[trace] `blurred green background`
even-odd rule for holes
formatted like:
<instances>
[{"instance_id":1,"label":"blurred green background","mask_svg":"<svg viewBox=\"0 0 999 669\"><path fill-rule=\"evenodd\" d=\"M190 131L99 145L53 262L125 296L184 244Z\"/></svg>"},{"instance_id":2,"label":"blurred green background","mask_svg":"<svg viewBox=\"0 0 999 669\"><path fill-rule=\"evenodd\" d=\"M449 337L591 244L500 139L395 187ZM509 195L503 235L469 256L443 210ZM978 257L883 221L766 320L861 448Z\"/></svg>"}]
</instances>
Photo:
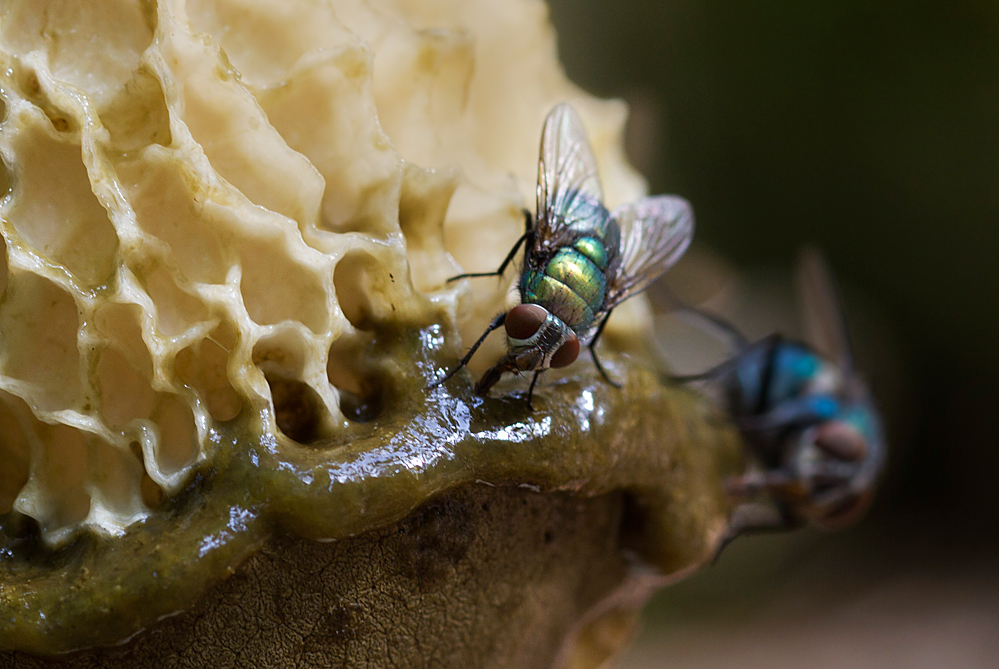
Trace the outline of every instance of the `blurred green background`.
<instances>
[{"instance_id":1,"label":"blurred green background","mask_svg":"<svg viewBox=\"0 0 999 669\"><path fill-rule=\"evenodd\" d=\"M717 567L659 595L649 609L646 630L624 666L993 666L999 659L999 2L985 0L860 2L855 0L550 0L553 21L568 76L593 94L624 98L633 104L632 159L646 175L652 192L678 193L692 201L698 220L697 242L720 253L741 269L790 268L797 250L806 241L818 244L825 251L848 296L859 296L871 318L853 320L862 366L866 366L880 404L886 408L891 462L875 508L861 526L837 535L811 533L739 540ZM891 347L863 361L865 322Z\"/></svg>"}]
</instances>

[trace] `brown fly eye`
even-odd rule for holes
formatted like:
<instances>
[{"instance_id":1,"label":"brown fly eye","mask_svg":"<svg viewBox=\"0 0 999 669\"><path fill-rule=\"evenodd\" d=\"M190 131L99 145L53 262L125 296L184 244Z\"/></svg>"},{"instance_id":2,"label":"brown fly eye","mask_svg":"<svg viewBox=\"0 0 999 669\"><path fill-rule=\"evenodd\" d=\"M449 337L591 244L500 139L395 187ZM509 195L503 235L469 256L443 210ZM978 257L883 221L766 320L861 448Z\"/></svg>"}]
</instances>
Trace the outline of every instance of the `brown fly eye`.
<instances>
[{"instance_id":1,"label":"brown fly eye","mask_svg":"<svg viewBox=\"0 0 999 669\"><path fill-rule=\"evenodd\" d=\"M567 366L573 362L578 356L580 349L580 345L578 339L575 334L570 334L569 339L556 351L551 360L550 366L553 368L559 368Z\"/></svg>"},{"instance_id":2,"label":"brown fly eye","mask_svg":"<svg viewBox=\"0 0 999 669\"><path fill-rule=\"evenodd\" d=\"M505 319L505 328L509 338L522 340L528 339L538 332L541 326L547 320L548 312L543 307L533 304L521 304L510 310Z\"/></svg>"},{"instance_id":3,"label":"brown fly eye","mask_svg":"<svg viewBox=\"0 0 999 669\"><path fill-rule=\"evenodd\" d=\"M815 440L816 446L837 459L849 462L857 462L863 459L867 452L867 446L864 438L856 428L842 421L833 421L824 424L819 427Z\"/></svg>"}]
</instances>

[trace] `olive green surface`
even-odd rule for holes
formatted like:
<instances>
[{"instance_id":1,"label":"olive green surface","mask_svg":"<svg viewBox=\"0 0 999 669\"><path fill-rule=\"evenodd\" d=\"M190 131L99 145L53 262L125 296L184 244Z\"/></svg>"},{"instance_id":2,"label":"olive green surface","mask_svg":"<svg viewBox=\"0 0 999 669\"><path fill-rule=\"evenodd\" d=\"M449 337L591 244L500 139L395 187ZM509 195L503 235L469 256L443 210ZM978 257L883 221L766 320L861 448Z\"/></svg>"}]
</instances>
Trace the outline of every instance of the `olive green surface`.
<instances>
[{"instance_id":1,"label":"olive green surface","mask_svg":"<svg viewBox=\"0 0 999 669\"><path fill-rule=\"evenodd\" d=\"M743 466L735 432L706 402L686 390L664 386L653 370L624 356L608 356L610 372L625 384L620 390L600 380L590 363L579 363L536 393L533 413L526 406L522 384L517 378L496 386L493 399L473 396L469 376L429 391L425 387L443 365L454 360L439 326L384 331L356 343L352 370L366 390L367 422L354 422L336 436L305 445L286 440L261 440L253 416L241 416L213 435L211 466L201 470L187 490L165 501L150 519L114 540L86 536L67 548L49 552L30 536L17 536L8 518L0 546L0 649L52 654L119 642L167 616L188 610L257 552L247 568L204 599L205 625L187 615L145 633L139 639L157 638L158 630L191 627L203 649L223 646L226 633L245 634L256 624L275 570L295 576L282 589L289 607L276 612L272 623L298 638L316 627L301 619L325 615L346 620L316 644L335 643L337 635L357 635L359 645L384 643L383 667L406 662L391 653L431 655L436 646L398 646L393 629L440 630L458 620L470 621L450 643L484 653L493 647L498 667L517 656L517 648L495 650L497 627L480 608L503 600L489 594L494 573L506 593L545 592L567 609L543 623L521 611L496 618L552 635L532 646L542 660L588 605L622 583L621 555L650 566L664 577L693 569L709 557L726 526L728 510L721 479ZM432 545L474 525L474 541L453 552L454 565L433 551L410 567L415 582L443 568L449 584L439 596L392 602L383 593L400 591L407 549L384 538L392 525L445 490L475 488L443 503L428 531L414 518L406 525ZM562 560L529 547L539 530L516 514L453 512L455 499L506 498L517 487L548 494L533 495L540 515L581 504L586 511L566 516L579 530ZM524 554L523 569L492 568L484 557ZM452 654L434 666L464 666ZM210 663L237 667L238 654ZM564 492L578 498L601 498L604 502L570 502ZM226 627L208 625L212 614L230 622ZM514 647L527 643L523 637L502 637ZM398 605L394 615L370 617ZM620 523L607 525L612 514L620 513ZM574 596L591 585L596 592Z\"/></svg>"},{"instance_id":2,"label":"olive green surface","mask_svg":"<svg viewBox=\"0 0 999 669\"><path fill-rule=\"evenodd\" d=\"M401 523L350 541L322 543L290 538L276 538L191 611L164 621L123 647L103 648L76 654L64 662L70 667L320 667L343 666L412 667L550 667L571 623L627 577L628 567L617 546L624 505L621 493L586 499L563 494L537 494L522 489L476 486L449 493L426 504ZM0 659L0 667L42 667L49 661L18 655Z\"/></svg>"}]
</instances>

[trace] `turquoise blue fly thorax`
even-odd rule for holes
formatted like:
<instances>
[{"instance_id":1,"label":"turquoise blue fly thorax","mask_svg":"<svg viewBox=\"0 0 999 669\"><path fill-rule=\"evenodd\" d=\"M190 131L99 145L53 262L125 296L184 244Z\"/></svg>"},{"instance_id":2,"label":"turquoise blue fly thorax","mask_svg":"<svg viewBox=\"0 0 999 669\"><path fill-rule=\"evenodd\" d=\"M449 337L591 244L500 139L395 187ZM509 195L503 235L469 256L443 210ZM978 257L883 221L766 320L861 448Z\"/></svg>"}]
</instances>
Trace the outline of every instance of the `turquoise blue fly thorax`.
<instances>
[{"instance_id":1,"label":"turquoise blue fly thorax","mask_svg":"<svg viewBox=\"0 0 999 669\"><path fill-rule=\"evenodd\" d=\"M771 337L759 342L742 353L721 377L727 392L730 410L735 418L753 426L743 434L757 450L757 457L770 466L778 466L787 455L783 445L788 434L799 434L810 427L834 421L840 421L853 427L864 439L872 453L871 457L855 466L874 473L879 468L883 451L881 428L876 412L866 395L859 398L853 397L849 381L842 379L835 365L804 345L778 337ZM832 387L826 387L830 378L835 380ZM765 422L759 423L759 417L765 417Z\"/></svg>"},{"instance_id":2,"label":"turquoise blue fly thorax","mask_svg":"<svg viewBox=\"0 0 999 669\"><path fill-rule=\"evenodd\" d=\"M757 346L747 350L733 370L736 378L729 382L731 395L730 400L741 414L759 413L785 402L790 398L803 396L820 375L829 370L831 364L804 345L782 339L777 346ZM764 371L770 366L769 375Z\"/></svg>"}]
</instances>

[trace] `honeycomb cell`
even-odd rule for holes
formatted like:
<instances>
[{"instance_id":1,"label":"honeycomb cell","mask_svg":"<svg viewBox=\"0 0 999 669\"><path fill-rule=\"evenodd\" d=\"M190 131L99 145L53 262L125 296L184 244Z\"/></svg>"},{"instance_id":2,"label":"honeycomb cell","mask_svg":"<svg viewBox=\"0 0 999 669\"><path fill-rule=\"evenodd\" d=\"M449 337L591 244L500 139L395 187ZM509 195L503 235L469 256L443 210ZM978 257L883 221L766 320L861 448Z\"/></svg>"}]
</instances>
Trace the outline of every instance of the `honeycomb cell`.
<instances>
[{"instance_id":1,"label":"honeycomb cell","mask_svg":"<svg viewBox=\"0 0 999 669\"><path fill-rule=\"evenodd\" d=\"M91 464L88 455L88 447L84 433L73 427L61 424L47 424L35 419L30 421L32 436L38 445L31 453L31 476L28 483L21 491L14 508L38 521L43 533L56 542L73 534L76 527L87 518L91 507L91 498L85 487Z\"/></svg>"},{"instance_id":2,"label":"honeycomb cell","mask_svg":"<svg viewBox=\"0 0 999 669\"><path fill-rule=\"evenodd\" d=\"M195 141L201 146L212 166L219 174L253 203L293 219L302 225L318 219L323 187L322 178L303 155L291 149L270 123L254 97L231 75L205 59L192 59L191 71L175 73L184 81L184 108L183 118Z\"/></svg>"},{"instance_id":3,"label":"honeycomb cell","mask_svg":"<svg viewBox=\"0 0 999 669\"><path fill-rule=\"evenodd\" d=\"M97 3L82 3L71 0L9 0L2 5L0 17L0 41L6 50L19 55L26 55L33 51L42 51L54 77L81 90L98 100L103 99L125 83L138 63L140 55L151 44L156 17L145 9L144 3L130 0L103 0Z\"/></svg>"},{"instance_id":4,"label":"honeycomb cell","mask_svg":"<svg viewBox=\"0 0 999 669\"><path fill-rule=\"evenodd\" d=\"M124 161L118 165L118 172L140 228L165 244L168 250L166 262L178 270L183 281L216 284L224 283L229 267L217 229L217 221L213 221L205 212L204 205L208 192L191 166L181 161L169 150L154 146L145 150L145 159Z\"/></svg>"},{"instance_id":5,"label":"honeycomb cell","mask_svg":"<svg viewBox=\"0 0 999 669\"><path fill-rule=\"evenodd\" d=\"M179 380L195 390L207 409L212 419L221 422L229 421L237 416L245 404L230 383L227 369L230 353L235 345L235 330L231 325L224 323L214 328L206 337L180 351L175 358L175 370Z\"/></svg>"},{"instance_id":6,"label":"honeycomb cell","mask_svg":"<svg viewBox=\"0 0 999 669\"><path fill-rule=\"evenodd\" d=\"M372 336L364 331L344 334L334 342L329 352L327 367L327 375L330 382L337 390L340 412L351 422L366 423L374 420L382 413L383 393L381 377L372 366L367 354L372 343Z\"/></svg>"},{"instance_id":7,"label":"honeycomb cell","mask_svg":"<svg viewBox=\"0 0 999 669\"><path fill-rule=\"evenodd\" d=\"M357 230L383 235L392 233L395 213L384 208L391 205L381 194L397 193L400 159L377 123L377 114L370 90L371 63L369 54L360 47L345 46L324 60L297 67L281 85L262 91L259 98L269 120L291 148L306 156L324 178L326 187L322 200L322 223L330 229L343 232ZM308 117L300 113L302 109L310 109Z\"/></svg>"},{"instance_id":8,"label":"honeycomb cell","mask_svg":"<svg viewBox=\"0 0 999 669\"><path fill-rule=\"evenodd\" d=\"M249 238L240 244L239 250L242 270L240 286L244 304L251 319L260 325L275 324L285 321L298 321L316 333L326 332L330 326L327 288L319 275L319 271L328 270L325 263L319 265L319 259L312 260L317 264L311 267L305 258L299 259L299 255L307 255L305 245L275 234L272 238ZM275 247L297 247L294 251L290 250L277 254L273 252Z\"/></svg>"},{"instance_id":9,"label":"honeycomb cell","mask_svg":"<svg viewBox=\"0 0 999 669\"><path fill-rule=\"evenodd\" d=\"M165 266L157 262L136 271L148 295L156 309L156 329L164 336L170 337L187 332L196 324L207 320L209 316L208 309L202 301L179 286L175 278Z\"/></svg>"},{"instance_id":10,"label":"honeycomb cell","mask_svg":"<svg viewBox=\"0 0 999 669\"><path fill-rule=\"evenodd\" d=\"M104 302L95 309L92 319L97 336L109 346L117 350L117 355L145 379L151 379L153 375L153 367L149 352L142 335L141 319L143 315L139 305L114 302Z\"/></svg>"},{"instance_id":11,"label":"honeycomb cell","mask_svg":"<svg viewBox=\"0 0 999 669\"><path fill-rule=\"evenodd\" d=\"M408 265L394 266L385 262L383 249L373 248L369 250L350 250L336 264L333 279L338 305L351 325L360 330L371 330L377 323L395 320L419 311L420 305L418 296L414 294L409 286ZM379 253L381 260L371 253Z\"/></svg>"},{"instance_id":12,"label":"honeycomb cell","mask_svg":"<svg viewBox=\"0 0 999 669\"><path fill-rule=\"evenodd\" d=\"M117 237L107 212L95 196L79 145L53 139L40 125L38 113L25 112L19 121L26 128L12 139L10 151L18 159L10 164L16 176L15 195L8 203L5 214L24 249L38 255L46 262L64 268L85 287L92 288L106 283L114 274Z\"/></svg>"},{"instance_id":13,"label":"honeycomb cell","mask_svg":"<svg viewBox=\"0 0 999 669\"><path fill-rule=\"evenodd\" d=\"M170 127L170 113L165 100L161 82L150 68L143 66L134 72L132 76L99 110L99 116L110 136L110 146L121 152L133 151L152 144L168 146L173 142Z\"/></svg>"},{"instance_id":14,"label":"honeycomb cell","mask_svg":"<svg viewBox=\"0 0 999 669\"><path fill-rule=\"evenodd\" d=\"M221 44L234 67L241 73L243 81L253 86L263 86L280 82L300 59L316 49L335 48L344 42L356 39L336 19L333 3L318 3L307 0L287 0L277 3L254 0L192 0L187 3L187 12L193 29L210 35Z\"/></svg>"},{"instance_id":15,"label":"honeycomb cell","mask_svg":"<svg viewBox=\"0 0 999 669\"><path fill-rule=\"evenodd\" d=\"M43 86L38 73L33 68L12 68L11 72L17 75L16 80L20 91L26 100L30 101L49 121L51 130L56 133L74 135L80 129L77 120L71 112L53 102L51 86ZM72 141L73 137L68 137L67 141Z\"/></svg>"},{"instance_id":16,"label":"honeycomb cell","mask_svg":"<svg viewBox=\"0 0 999 669\"><path fill-rule=\"evenodd\" d=\"M328 415L325 406L317 393L304 382L274 373L264 374L270 389L275 419L278 429L286 436L299 444L310 444L322 437L324 417Z\"/></svg>"},{"instance_id":17,"label":"honeycomb cell","mask_svg":"<svg viewBox=\"0 0 999 669\"><path fill-rule=\"evenodd\" d=\"M159 397L150 417L158 428L158 440L155 447L155 461L146 464L157 473L160 478L174 489L182 483L184 471L200 456L200 449L197 429L190 404L182 398L176 395L164 394Z\"/></svg>"},{"instance_id":18,"label":"honeycomb cell","mask_svg":"<svg viewBox=\"0 0 999 669\"><path fill-rule=\"evenodd\" d=\"M266 373L275 373L286 376L299 377L305 373L307 360L312 357L311 344L299 329L283 328L261 338L254 347L253 354L253 363Z\"/></svg>"},{"instance_id":19,"label":"honeycomb cell","mask_svg":"<svg viewBox=\"0 0 999 669\"><path fill-rule=\"evenodd\" d=\"M312 335L301 328L286 327L275 331L257 342L253 352L253 362L264 376L269 387L275 421L281 433L299 444L311 444L334 433L333 416L336 412L336 400L334 391L329 385L325 372L315 359L315 343Z\"/></svg>"},{"instance_id":20,"label":"honeycomb cell","mask_svg":"<svg viewBox=\"0 0 999 669\"><path fill-rule=\"evenodd\" d=\"M131 524L147 516L149 511L142 500L141 483L143 468L142 463L137 461L129 449L113 445L102 439L88 435L88 486L92 492L87 521L110 533L120 534Z\"/></svg>"},{"instance_id":21,"label":"honeycomb cell","mask_svg":"<svg viewBox=\"0 0 999 669\"><path fill-rule=\"evenodd\" d=\"M0 335L4 344L0 349L0 372L11 379L25 383L17 393L39 410L52 411L75 408L82 398L81 378L79 374L80 358L77 342L79 323L78 309L71 295L52 282L38 275L22 272L15 272L9 276L5 302L0 310Z\"/></svg>"},{"instance_id":22,"label":"honeycomb cell","mask_svg":"<svg viewBox=\"0 0 999 669\"><path fill-rule=\"evenodd\" d=\"M0 449L5 455L0 460L0 515L8 513L11 509L14 501L20 491L28 481L30 461L30 446L27 435L23 430L19 415L28 410L22 400L0 390Z\"/></svg>"},{"instance_id":23,"label":"honeycomb cell","mask_svg":"<svg viewBox=\"0 0 999 669\"><path fill-rule=\"evenodd\" d=\"M427 170L414 165L406 165L399 203L399 224L406 241L408 258L414 286L418 291L429 292L443 285L448 277L461 273L456 264L441 262L441 258L446 256L441 233L443 223L450 201L458 182L457 175L451 170Z\"/></svg>"},{"instance_id":24,"label":"honeycomb cell","mask_svg":"<svg viewBox=\"0 0 999 669\"><path fill-rule=\"evenodd\" d=\"M374 93L382 127L402 156L407 160L427 168L446 168L453 165L453 156L462 144L464 137L462 127L465 120L475 62L473 36L465 29L414 30L409 24L401 23L394 31L387 33L379 26L379 34L364 35L380 46L378 63L373 75ZM371 22L351 21L349 16L344 19L351 25L376 26ZM413 132L417 128L433 128L431 132Z\"/></svg>"},{"instance_id":25,"label":"honeycomb cell","mask_svg":"<svg viewBox=\"0 0 999 669\"><path fill-rule=\"evenodd\" d=\"M112 429L123 430L132 420L148 418L151 414L156 401L156 393L152 390L149 378L141 375L128 362L125 356L115 349L108 348L101 352L96 372L100 399L100 416L105 425Z\"/></svg>"},{"instance_id":26,"label":"honeycomb cell","mask_svg":"<svg viewBox=\"0 0 999 669\"><path fill-rule=\"evenodd\" d=\"M382 269L374 257L364 252L352 252L343 257L336 265L334 275L334 282L338 304L344 315L353 327L359 330L371 329L373 325L372 304L365 290L371 276L379 273Z\"/></svg>"}]
</instances>

